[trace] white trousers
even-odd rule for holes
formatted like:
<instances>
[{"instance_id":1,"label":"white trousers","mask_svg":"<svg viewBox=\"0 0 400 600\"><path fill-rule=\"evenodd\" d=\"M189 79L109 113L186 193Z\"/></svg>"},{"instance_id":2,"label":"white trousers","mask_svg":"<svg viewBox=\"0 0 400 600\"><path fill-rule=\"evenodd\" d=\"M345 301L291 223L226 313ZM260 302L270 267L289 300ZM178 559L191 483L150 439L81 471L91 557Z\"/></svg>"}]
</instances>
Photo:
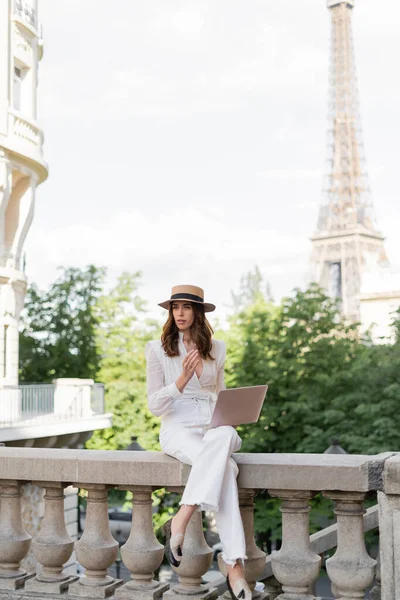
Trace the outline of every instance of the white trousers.
<instances>
[{"instance_id":1,"label":"white trousers","mask_svg":"<svg viewBox=\"0 0 400 600\"><path fill-rule=\"evenodd\" d=\"M233 565L239 560L243 561L246 557L246 550L243 526L239 506L237 482L238 468L236 463L231 457L232 453L238 450L241 445L241 440L235 429L229 426L223 426L211 429L205 432L201 429L189 429L179 424L170 425L163 430L160 439L163 451L192 467L180 504L191 505L199 505L202 510L211 510L215 512L215 517L223 551L223 558L226 564Z\"/></svg>"}]
</instances>

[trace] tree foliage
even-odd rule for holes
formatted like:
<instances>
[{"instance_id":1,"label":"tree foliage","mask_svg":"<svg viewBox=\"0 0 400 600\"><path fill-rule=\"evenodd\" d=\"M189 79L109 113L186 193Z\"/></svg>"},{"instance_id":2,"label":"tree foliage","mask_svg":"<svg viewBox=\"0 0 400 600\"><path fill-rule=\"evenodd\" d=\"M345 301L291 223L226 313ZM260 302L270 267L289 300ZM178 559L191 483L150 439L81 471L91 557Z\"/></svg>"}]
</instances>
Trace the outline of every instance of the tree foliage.
<instances>
[{"instance_id":1,"label":"tree foliage","mask_svg":"<svg viewBox=\"0 0 400 600\"><path fill-rule=\"evenodd\" d=\"M54 378L71 377L94 378L99 368L99 356L95 340L95 331L98 324L94 309L101 291L105 273L104 269L90 265L84 269L70 268L62 268L60 276L47 290L41 290L33 283L28 289L21 321L20 346L20 382L50 382Z\"/></svg>"},{"instance_id":2,"label":"tree foliage","mask_svg":"<svg viewBox=\"0 0 400 600\"><path fill-rule=\"evenodd\" d=\"M112 428L95 432L86 447L100 449L123 449L129 444L132 435L138 435L138 441L146 450L159 449L158 440L159 421L148 412L146 389L146 367L144 351L146 342L159 335L159 325L146 319L145 303L137 293L140 279L140 273L123 273L119 278L115 287L100 297L95 307L95 317L98 324L95 337L97 351L100 357L97 379L105 384L106 394L106 410L114 415Z\"/></svg>"},{"instance_id":3,"label":"tree foliage","mask_svg":"<svg viewBox=\"0 0 400 600\"><path fill-rule=\"evenodd\" d=\"M301 392L313 376L317 361L326 359L323 349L332 340L342 342L342 337L326 337L333 329L342 326L336 323L336 307L314 286L305 292L298 290L292 298L285 299L280 306L276 306L261 297L253 304L245 308L231 323L232 340L228 346L228 376L229 384L234 387L268 383L269 389L260 420L257 424L243 428L242 435L244 439L243 448L248 451L279 452L296 451L297 444L301 441L303 432L302 421L306 420L309 403L303 401Z\"/></svg>"},{"instance_id":4,"label":"tree foliage","mask_svg":"<svg viewBox=\"0 0 400 600\"><path fill-rule=\"evenodd\" d=\"M400 447L400 418L396 416L395 406L400 396L399 344L374 346L366 339L361 339L356 325L346 323L341 319L337 304L313 283L306 291L297 290L277 306L260 297L232 319L228 339L227 379L231 387L269 383L269 390L259 423L242 428L243 450L253 452L322 452L328 447L332 437L337 437L349 453L373 453Z\"/></svg>"},{"instance_id":5,"label":"tree foliage","mask_svg":"<svg viewBox=\"0 0 400 600\"><path fill-rule=\"evenodd\" d=\"M305 438L298 446L298 451L320 452L322 448L321 437L339 437L341 444L349 453L372 454L388 451L396 451L400 446L400 417L397 410L400 400L400 343L388 345L371 345L359 344L354 357L349 365L344 364L329 377L324 373L319 373L309 385L309 394L314 400L315 412L310 414L305 425Z\"/></svg>"}]
</instances>

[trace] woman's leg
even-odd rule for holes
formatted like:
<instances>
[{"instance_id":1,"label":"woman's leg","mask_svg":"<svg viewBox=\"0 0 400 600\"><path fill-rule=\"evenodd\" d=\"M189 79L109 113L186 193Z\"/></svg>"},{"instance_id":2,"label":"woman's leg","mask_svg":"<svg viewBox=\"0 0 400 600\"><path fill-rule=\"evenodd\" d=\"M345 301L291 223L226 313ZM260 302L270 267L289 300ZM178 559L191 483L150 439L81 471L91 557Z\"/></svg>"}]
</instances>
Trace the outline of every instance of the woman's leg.
<instances>
[{"instance_id":1,"label":"woman's leg","mask_svg":"<svg viewBox=\"0 0 400 600\"><path fill-rule=\"evenodd\" d=\"M219 509L215 515L216 523L222 546L223 552L222 557L227 566L234 566L237 561L243 562L246 557L246 549L243 525L239 506L237 482L238 468L234 460L231 458L226 468L220 500Z\"/></svg>"},{"instance_id":2,"label":"woman's leg","mask_svg":"<svg viewBox=\"0 0 400 600\"><path fill-rule=\"evenodd\" d=\"M230 457L241 445L240 438L233 427L219 427L206 432L200 443L198 436L193 437L193 433L179 437L179 444L183 450L175 453L177 457L185 458L184 462L193 465L181 502L181 508L173 520L172 527L173 533L184 533L192 515L199 505L204 509L219 511L219 506L222 496L226 496L224 500L226 516L221 523L225 531L229 531L231 540L235 540L235 533L232 529L232 523L237 522L237 516L230 509L232 500L231 495L227 490L233 490L233 507L237 506L238 521L242 525L238 506L236 480L238 470L235 462ZM231 550L231 554L236 551L236 547L241 551L242 547L239 542ZM236 556L244 557L245 551ZM185 457L181 456L184 451Z\"/></svg>"},{"instance_id":3,"label":"woman's leg","mask_svg":"<svg viewBox=\"0 0 400 600\"><path fill-rule=\"evenodd\" d=\"M203 440L203 448L194 459L191 471L181 503L186 511L192 508L194 504L199 504L206 508L215 509L217 527L223 549L223 559L227 566L230 583L234 589L237 582L244 579L244 569L243 562L246 557L246 548L244 532L239 506L237 482L238 468L236 462L231 458L231 454L239 449L242 441L233 427L219 427L207 431ZM181 512L175 518L177 525L182 523L179 519ZM245 594L247 599L250 591L246 585Z\"/></svg>"},{"instance_id":4,"label":"woman's leg","mask_svg":"<svg viewBox=\"0 0 400 600\"><path fill-rule=\"evenodd\" d=\"M245 599L251 598L251 592L247 585L242 581L245 579L244 570L244 561L246 557L246 546L243 525L239 505L237 482L237 477L239 470L235 461L230 456L226 465L220 493L218 511L215 512L216 523L223 550L222 557L226 565L230 584L237 595L244 587ZM231 437L231 448L232 452L236 451L240 448L241 442L240 438L233 428L225 428L228 430L221 435L218 428L213 430L218 437Z\"/></svg>"},{"instance_id":5,"label":"woman's leg","mask_svg":"<svg viewBox=\"0 0 400 600\"><path fill-rule=\"evenodd\" d=\"M243 526L239 509L238 495L236 479L238 472L238 467L230 455L240 448L241 440L234 428L227 426L208 430L203 437L199 432L182 428L176 429L164 445L162 450L187 464L191 464L192 468L181 502L181 508L173 520L171 528L173 534L185 533L185 529L192 515L199 506L216 510L217 525L223 549L223 557L227 562L229 578L232 586L240 579L244 579L244 571L242 562L245 557L245 544Z\"/></svg>"},{"instance_id":6,"label":"woman's leg","mask_svg":"<svg viewBox=\"0 0 400 600\"><path fill-rule=\"evenodd\" d=\"M241 440L235 429L229 426L223 426L207 430L204 436L202 448L195 457L192 463L192 468L182 497L181 504L194 505L192 504L201 505L204 510L213 510L218 511L227 465L230 464L231 454L239 449L241 444Z\"/></svg>"},{"instance_id":7,"label":"woman's leg","mask_svg":"<svg viewBox=\"0 0 400 600\"><path fill-rule=\"evenodd\" d=\"M196 458L203 448L203 435L201 430L192 430L178 426L172 428L167 436L163 438L161 443L163 451L173 457L186 464L192 465ZM184 505L181 503L180 509L171 521L171 535L185 534L186 528L193 514L199 507L198 505Z\"/></svg>"},{"instance_id":8,"label":"woman's leg","mask_svg":"<svg viewBox=\"0 0 400 600\"><path fill-rule=\"evenodd\" d=\"M246 557L246 548L244 532L239 506L237 483L238 467L232 457L227 465L220 499L219 510L215 515L217 527L223 549L222 556L227 568L227 572L231 586L238 594L242 587L239 582L245 578L244 569L244 560ZM246 585L245 592L245 599L251 597L250 589Z\"/></svg>"},{"instance_id":9,"label":"woman's leg","mask_svg":"<svg viewBox=\"0 0 400 600\"><path fill-rule=\"evenodd\" d=\"M208 430L204 436L201 431L176 426L170 429L168 436L162 439L162 448L164 452L187 464L193 465L182 498L181 505L201 505L203 509L218 510L225 473L227 465L230 461L231 454L240 448L241 440L234 428L228 426L224 426Z\"/></svg>"}]
</instances>

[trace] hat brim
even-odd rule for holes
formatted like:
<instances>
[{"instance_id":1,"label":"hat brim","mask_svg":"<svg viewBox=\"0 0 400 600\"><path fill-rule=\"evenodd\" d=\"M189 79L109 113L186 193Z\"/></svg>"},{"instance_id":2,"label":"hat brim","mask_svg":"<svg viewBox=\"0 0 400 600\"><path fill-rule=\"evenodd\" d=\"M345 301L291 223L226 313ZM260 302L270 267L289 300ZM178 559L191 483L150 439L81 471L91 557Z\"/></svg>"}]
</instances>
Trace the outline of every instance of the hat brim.
<instances>
[{"instance_id":1,"label":"hat brim","mask_svg":"<svg viewBox=\"0 0 400 600\"><path fill-rule=\"evenodd\" d=\"M179 301L187 301L191 303L195 303L200 305L204 307L204 312L213 312L216 308L215 304L209 303L205 303L197 301L195 301L191 299L179 298ZM171 303L175 301L173 300L167 300L167 301L157 304L161 307L167 310L169 310Z\"/></svg>"}]
</instances>

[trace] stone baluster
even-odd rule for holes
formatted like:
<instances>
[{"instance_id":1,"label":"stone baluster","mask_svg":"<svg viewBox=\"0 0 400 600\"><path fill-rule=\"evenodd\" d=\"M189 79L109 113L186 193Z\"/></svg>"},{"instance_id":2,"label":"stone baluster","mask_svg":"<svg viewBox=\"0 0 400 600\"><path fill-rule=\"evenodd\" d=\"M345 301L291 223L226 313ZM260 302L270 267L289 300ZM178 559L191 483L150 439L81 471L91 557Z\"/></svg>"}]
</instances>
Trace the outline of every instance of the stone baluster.
<instances>
[{"instance_id":1,"label":"stone baluster","mask_svg":"<svg viewBox=\"0 0 400 600\"><path fill-rule=\"evenodd\" d=\"M282 498L282 504L280 509L282 513L282 546L278 552L271 554L271 563L273 572L277 580L281 583L283 592L277 599L281 600L312 600L316 597L308 592L319 574L321 558L311 550L309 536L309 502L313 493L306 491L282 490L269 490L270 496Z\"/></svg>"},{"instance_id":2,"label":"stone baluster","mask_svg":"<svg viewBox=\"0 0 400 600\"><path fill-rule=\"evenodd\" d=\"M281 584L277 581L275 577L270 577L263 581L264 585L264 591L266 595L266 600L276 600L282 592L282 588Z\"/></svg>"},{"instance_id":3,"label":"stone baluster","mask_svg":"<svg viewBox=\"0 0 400 600\"><path fill-rule=\"evenodd\" d=\"M373 588L370 593L372 600L381 600L381 578L380 559L380 555L378 554L376 570L375 579L375 584Z\"/></svg>"},{"instance_id":4,"label":"stone baluster","mask_svg":"<svg viewBox=\"0 0 400 600\"><path fill-rule=\"evenodd\" d=\"M107 496L108 486L101 484L79 484L80 488L88 489L86 520L84 532L81 538L75 545L77 560L85 569L85 575L69 587L69 595L83 596L87 597L100 598L112 595L114 591L124 581L115 579L107 575L107 570L116 560L118 553L118 543L111 534L109 526Z\"/></svg>"},{"instance_id":5,"label":"stone baluster","mask_svg":"<svg viewBox=\"0 0 400 600\"><path fill-rule=\"evenodd\" d=\"M4 480L0 482L0 590L15 590L22 587L27 579L34 576L34 574L29 574L24 570L20 568L20 561L28 554L31 543L31 537L25 530L22 523L21 506L21 482L13 480Z\"/></svg>"},{"instance_id":6,"label":"stone baluster","mask_svg":"<svg viewBox=\"0 0 400 600\"><path fill-rule=\"evenodd\" d=\"M38 536L33 539L32 546L36 561L41 565L40 571L35 578L28 581L25 586L26 590L41 593L53 593L58 594L64 592L72 582L77 580L77 577L70 576L62 571L72 554L74 543L68 534L65 526L64 505L64 483L42 482L40 484L46 491L44 498L45 506L44 515Z\"/></svg>"},{"instance_id":7,"label":"stone baluster","mask_svg":"<svg viewBox=\"0 0 400 600\"><path fill-rule=\"evenodd\" d=\"M253 594L253 599L261 600L266 597L264 593L254 591L255 586L257 581L264 571L265 565L266 554L256 546L254 536L254 502L255 490L251 490L239 489L239 502L245 537L246 548L245 573L246 579ZM226 566L220 554L218 560L219 567L222 573L226 576L227 572ZM225 597L230 598L229 592Z\"/></svg>"},{"instance_id":8,"label":"stone baluster","mask_svg":"<svg viewBox=\"0 0 400 600\"><path fill-rule=\"evenodd\" d=\"M142 488L127 488L133 493L132 524L130 535L127 541L121 548L121 554L124 564L131 572L132 581L117 589L115 593L116 599L127 600L156 600L161 597L165 591L169 589L169 585L154 580L154 571L160 567L164 554L164 548L157 540L154 533L152 521L152 488L148 487Z\"/></svg>"},{"instance_id":9,"label":"stone baluster","mask_svg":"<svg viewBox=\"0 0 400 600\"><path fill-rule=\"evenodd\" d=\"M376 562L367 553L365 546L363 524L363 515L365 511L362 504L366 494L355 492L329 492L324 495L335 501L335 513L337 517L337 533L338 537L336 554L326 561L327 572L333 584L336 597L340 600L358 600L364 598L365 592L374 579Z\"/></svg>"},{"instance_id":10,"label":"stone baluster","mask_svg":"<svg viewBox=\"0 0 400 600\"><path fill-rule=\"evenodd\" d=\"M183 600L186 596L187 600L191 599L202 600L215 600L219 594L216 589L202 583L202 577L209 569L212 563L213 555L212 550L206 543L203 532L202 519L202 512L196 511L193 515L186 530L184 542L182 550L183 554L182 560L180 566L172 569L179 575L179 584L164 593L163 599L168 600ZM169 491L175 491L173 488Z\"/></svg>"},{"instance_id":11,"label":"stone baluster","mask_svg":"<svg viewBox=\"0 0 400 600\"><path fill-rule=\"evenodd\" d=\"M249 490L239 489L239 502L245 535L247 559L245 561L245 568L246 580L253 593L253 599L261 600L261 598L266 596L259 592L255 592L254 589L257 581L261 576L265 568L266 554L256 546L254 536L254 502L255 490Z\"/></svg>"}]
</instances>

